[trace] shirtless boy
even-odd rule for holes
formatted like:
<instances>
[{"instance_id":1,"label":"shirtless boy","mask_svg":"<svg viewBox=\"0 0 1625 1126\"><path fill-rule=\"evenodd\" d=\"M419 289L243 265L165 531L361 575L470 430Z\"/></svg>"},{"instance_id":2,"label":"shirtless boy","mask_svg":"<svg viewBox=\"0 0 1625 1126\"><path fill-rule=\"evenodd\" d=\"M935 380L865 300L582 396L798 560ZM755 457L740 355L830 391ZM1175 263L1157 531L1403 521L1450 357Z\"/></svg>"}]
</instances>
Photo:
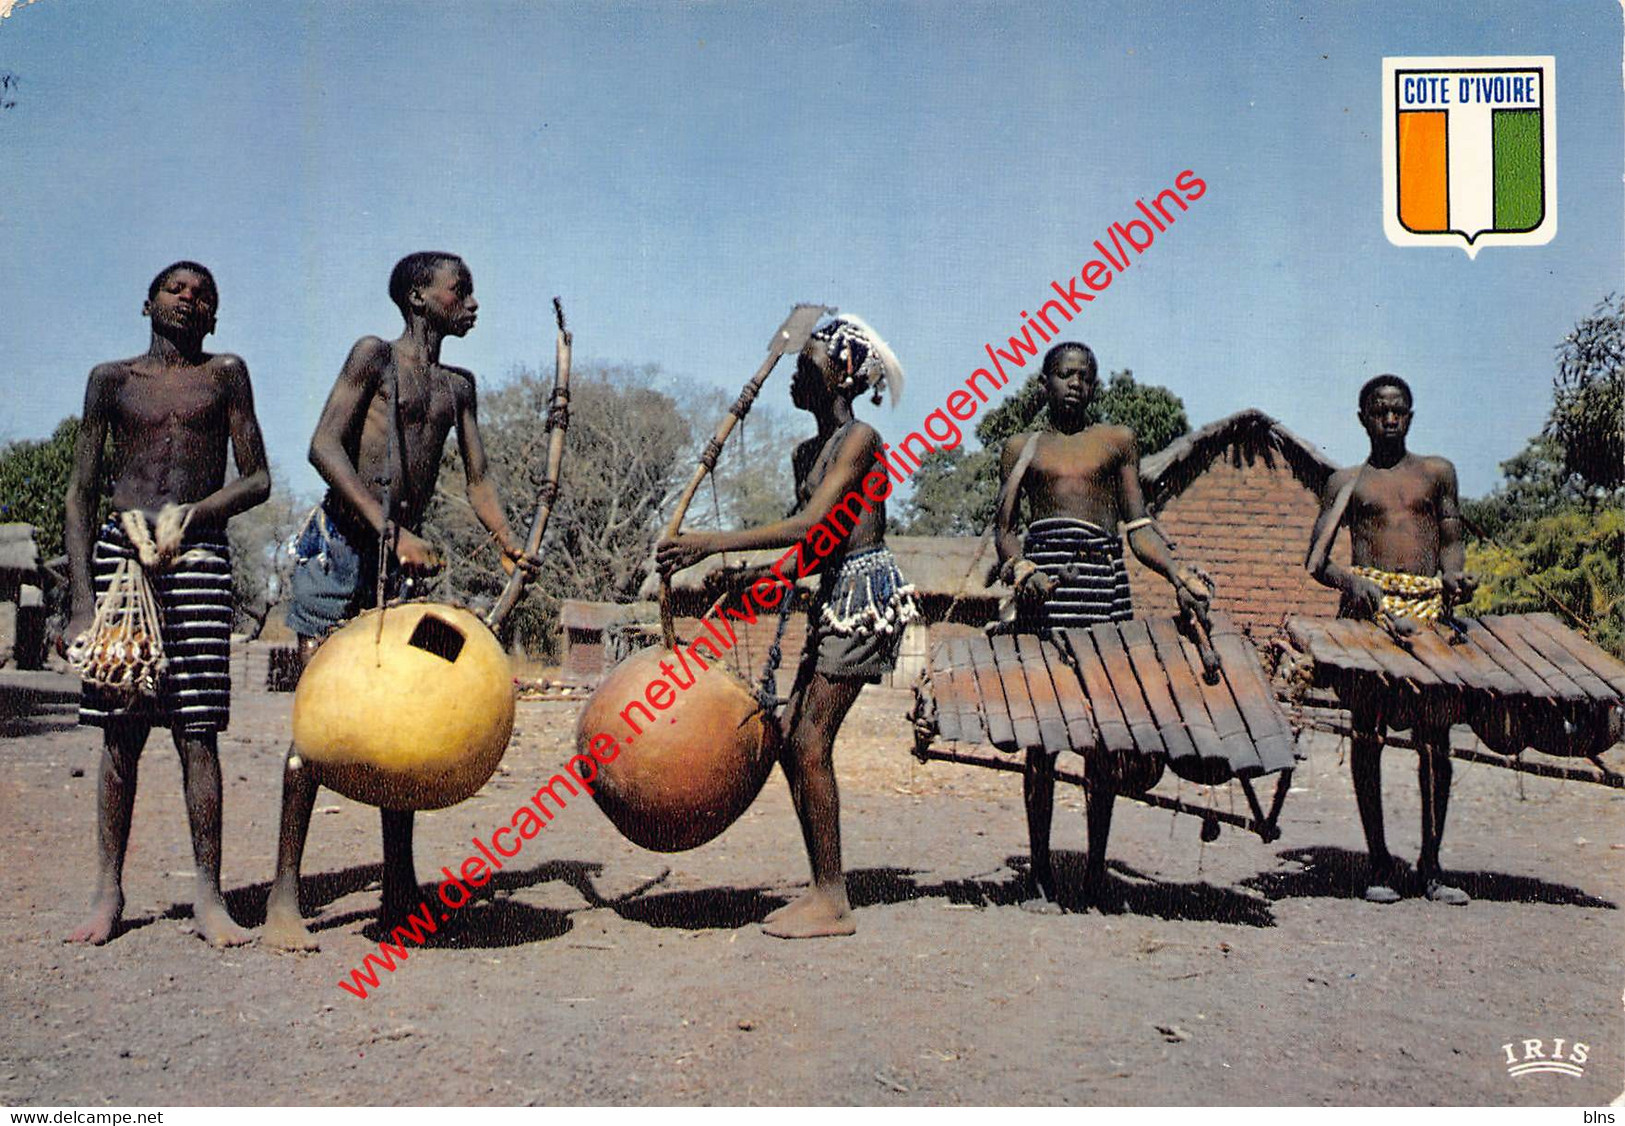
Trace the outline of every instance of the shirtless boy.
<instances>
[{"instance_id":1,"label":"shirtless boy","mask_svg":"<svg viewBox=\"0 0 1625 1126\"><path fill-rule=\"evenodd\" d=\"M1173 585L1181 606L1205 606L1212 593L1199 574L1181 565L1146 513L1138 469L1139 456L1134 431L1122 426L1088 423L1088 409L1099 388L1097 361L1090 349L1079 342L1062 342L1045 354L1043 370L1050 430L1010 437L1002 452L996 535L1003 576L1017 594L1017 631L1036 632L1130 619L1132 606L1122 544L1124 533L1137 558ZM1049 846L1055 780L1053 757L1035 749L1027 757L1024 791L1030 837L1032 897L1022 906L1038 913L1059 912ZM1100 762L1085 773L1094 781L1086 787L1088 850L1085 874L1086 893L1097 898L1104 892L1106 850L1115 793L1109 767ZM1024 543L1014 531L1022 495L1028 499L1030 518Z\"/></svg>"},{"instance_id":2,"label":"shirtless boy","mask_svg":"<svg viewBox=\"0 0 1625 1126\"><path fill-rule=\"evenodd\" d=\"M433 496L446 437L455 428L466 476L468 499L478 519L492 534L508 563L533 565L511 533L488 469L477 422L474 375L439 360L444 338L465 336L477 321L472 275L458 255L423 251L401 259L391 274L388 293L404 317L405 329L393 342L366 335L352 347L319 419L308 456L330 488L295 542L296 567L288 623L298 636L302 664L336 626L375 603L380 541L390 540L391 578L428 574L440 568L440 554L419 535L427 504ZM302 920L298 900L299 868L322 772L316 764L295 759L291 746L284 781L277 868L267 907L264 941L284 949L315 950L318 946ZM412 855L413 812L382 809L383 866L381 923L386 930L402 920L420 902ZM391 437L392 384L399 388L394 442Z\"/></svg>"},{"instance_id":3,"label":"shirtless boy","mask_svg":"<svg viewBox=\"0 0 1625 1126\"><path fill-rule=\"evenodd\" d=\"M136 789L139 757L153 726L168 726L180 757L196 872L194 915L199 935L217 946L241 943L250 937L230 917L220 893L222 789L216 738L230 720L229 641L233 609L226 520L266 500L270 481L247 368L239 356L203 352L203 340L214 331L218 300L216 281L204 266L183 260L164 269L150 284L143 312L151 322L150 345L141 356L99 365L91 371L66 500L65 538L71 576L72 610L64 640L76 638L91 625L97 593L106 589L119 560L137 554L118 514L139 513L152 526L167 506L179 506L185 529L177 555L167 568L147 571L164 617L162 636L169 663L156 696L117 699L86 682L79 722L105 729L98 785L98 878L89 917L68 939L101 944L118 932L124 905L122 874ZM111 434L113 516L95 532L104 445ZM237 479L225 483L228 442L238 471Z\"/></svg>"},{"instance_id":4,"label":"shirtless boy","mask_svg":"<svg viewBox=\"0 0 1625 1126\"><path fill-rule=\"evenodd\" d=\"M1382 614L1397 634L1413 633L1419 623L1438 619L1453 604L1470 599L1474 583L1464 572L1465 555L1454 466L1447 459L1410 454L1405 445L1412 419L1413 395L1404 380L1387 373L1369 380L1360 390L1358 417L1370 440L1371 454L1362 465L1336 472L1327 483L1307 565L1318 581L1343 593L1338 616L1372 619ZM1364 898L1375 903L1397 902L1397 867L1386 846L1380 790L1380 761L1386 724L1381 700L1354 701L1351 767L1357 804L1368 845L1371 872ZM1414 732L1419 750L1422 838L1417 874L1428 900L1453 905L1469 903L1467 893L1445 882L1438 863L1452 776L1447 719L1418 715ZM1350 529L1353 566L1345 568L1331 559L1330 546L1342 523Z\"/></svg>"},{"instance_id":5,"label":"shirtless boy","mask_svg":"<svg viewBox=\"0 0 1625 1126\"><path fill-rule=\"evenodd\" d=\"M862 322L848 316L822 325L801 352L790 392L794 405L815 415L818 434L793 451L798 506L789 518L750 530L680 535L659 545L656 563L669 575L718 552L813 545L813 551L798 551L796 558L812 561L816 551L823 582L809 614L809 636L782 721L784 738L780 761L791 790L812 869L812 887L803 896L766 916L763 931L781 938L811 938L855 933L842 866L838 792L831 754L840 727L864 685L895 669L905 624L917 614L912 587L906 586L885 543L885 496L891 492L890 480L878 462L884 446L877 431L854 417L852 399L890 383L895 399L902 373L886 345ZM825 521L849 533L831 547Z\"/></svg>"}]
</instances>

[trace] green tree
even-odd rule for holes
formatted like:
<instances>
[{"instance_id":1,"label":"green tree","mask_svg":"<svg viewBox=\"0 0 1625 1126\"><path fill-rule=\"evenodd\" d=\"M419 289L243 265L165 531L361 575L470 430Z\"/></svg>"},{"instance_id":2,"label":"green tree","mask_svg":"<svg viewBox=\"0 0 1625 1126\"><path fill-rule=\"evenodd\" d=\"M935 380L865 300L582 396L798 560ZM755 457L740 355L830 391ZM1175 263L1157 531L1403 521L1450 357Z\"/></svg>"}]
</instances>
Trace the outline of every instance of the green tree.
<instances>
[{"instance_id":1,"label":"green tree","mask_svg":"<svg viewBox=\"0 0 1625 1126\"><path fill-rule=\"evenodd\" d=\"M1579 508L1518 523L1505 531L1497 541L1480 540L1469 543L1467 567L1481 582L1469 609L1472 614L1543 612L1556 613L1568 625L1584 630L1593 642L1619 656L1625 656L1625 585L1620 562L1625 556L1625 509L1615 507L1592 510Z\"/></svg>"},{"instance_id":2,"label":"green tree","mask_svg":"<svg viewBox=\"0 0 1625 1126\"><path fill-rule=\"evenodd\" d=\"M894 530L913 535L979 536L991 521L998 482L998 456L986 448L969 451L962 445L949 450L934 452L923 459L911 478L912 494L902 505L900 518L893 518Z\"/></svg>"},{"instance_id":3,"label":"green tree","mask_svg":"<svg viewBox=\"0 0 1625 1126\"><path fill-rule=\"evenodd\" d=\"M1470 533L1482 537L1497 538L1522 525L1552 513L1586 505L1586 498L1576 479L1564 470L1562 445L1555 439L1543 433L1530 440L1523 451L1499 464L1503 480L1485 497L1463 501L1463 511Z\"/></svg>"},{"instance_id":4,"label":"green tree","mask_svg":"<svg viewBox=\"0 0 1625 1126\"><path fill-rule=\"evenodd\" d=\"M765 397L758 400L746 419L734 429L711 477L698 494L686 517L685 528L747 527L771 522L784 516L795 500L791 452L806 436L794 420ZM666 388L676 399L679 412L689 423L694 440L693 459L698 457L700 443L711 434L736 397L714 389L698 389L679 382ZM685 483L696 462L692 460L681 468L681 483Z\"/></svg>"},{"instance_id":5,"label":"green tree","mask_svg":"<svg viewBox=\"0 0 1625 1126\"><path fill-rule=\"evenodd\" d=\"M0 448L0 522L33 524L42 560L54 559L64 552L63 536L67 487L72 470L74 450L79 430L78 416L69 416L60 422L49 439L41 441L15 441ZM104 482L99 520L106 517L110 483Z\"/></svg>"},{"instance_id":6,"label":"green tree","mask_svg":"<svg viewBox=\"0 0 1625 1126\"><path fill-rule=\"evenodd\" d=\"M1586 490L1613 490L1625 485L1625 303L1618 295L1608 295L1558 346L1559 362L1554 384L1554 403L1546 433L1561 446L1564 471L1578 478Z\"/></svg>"},{"instance_id":7,"label":"green tree","mask_svg":"<svg viewBox=\"0 0 1625 1126\"><path fill-rule=\"evenodd\" d=\"M1625 626L1620 622L1625 585L1620 562L1625 550L1625 481L1622 477L1622 363L1625 357L1625 311L1617 297L1605 298L1558 346L1558 371L1553 383L1554 402L1546 427L1519 454L1501 464L1503 479L1488 495L1462 504L1469 536L1468 570L1480 578L1480 587L1468 610L1472 613L1553 612L1616 654L1625 655Z\"/></svg>"},{"instance_id":8,"label":"green tree","mask_svg":"<svg viewBox=\"0 0 1625 1126\"><path fill-rule=\"evenodd\" d=\"M895 525L900 533L925 535L975 535L986 529L993 519L993 507L999 484L999 453L1008 437L1049 425L1042 375L1034 372L1025 383L985 415L974 430L982 449L968 452L961 448L929 454L912 476L913 492ZM1135 431L1142 456L1157 452L1190 430L1181 398L1162 386L1140 384L1127 369L1112 374L1090 406L1089 421L1127 426Z\"/></svg>"}]
</instances>

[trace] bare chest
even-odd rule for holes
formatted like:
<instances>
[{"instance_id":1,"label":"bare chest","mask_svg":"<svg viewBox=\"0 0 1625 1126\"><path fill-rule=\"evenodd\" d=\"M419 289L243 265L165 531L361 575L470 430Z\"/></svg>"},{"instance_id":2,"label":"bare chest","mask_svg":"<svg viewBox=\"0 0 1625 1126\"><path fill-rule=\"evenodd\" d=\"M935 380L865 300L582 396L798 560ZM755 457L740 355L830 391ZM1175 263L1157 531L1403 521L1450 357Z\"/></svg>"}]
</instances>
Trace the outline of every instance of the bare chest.
<instances>
[{"instance_id":1,"label":"bare chest","mask_svg":"<svg viewBox=\"0 0 1625 1126\"><path fill-rule=\"evenodd\" d=\"M446 375L438 371L422 372L401 371L397 373L398 421L404 433L411 439L434 438L444 439L456 418L456 398ZM369 412L368 428L381 435L387 433L390 390L387 385L380 387Z\"/></svg>"},{"instance_id":2,"label":"bare chest","mask_svg":"<svg viewBox=\"0 0 1625 1126\"><path fill-rule=\"evenodd\" d=\"M1433 482L1426 474L1415 472L1378 471L1366 475L1356 487L1352 498L1358 518L1379 522L1410 520L1432 516L1435 508Z\"/></svg>"},{"instance_id":3,"label":"bare chest","mask_svg":"<svg viewBox=\"0 0 1625 1126\"><path fill-rule=\"evenodd\" d=\"M195 431L223 429L226 409L226 392L213 371L205 367L146 373L133 368L121 382L115 399L116 413L115 425L129 433L136 434L174 428Z\"/></svg>"},{"instance_id":4,"label":"bare chest","mask_svg":"<svg viewBox=\"0 0 1625 1126\"><path fill-rule=\"evenodd\" d=\"M1110 483L1117 468L1117 450L1109 444L1086 434L1085 435L1041 436L1026 476L1033 484L1051 491L1100 487Z\"/></svg>"}]
</instances>

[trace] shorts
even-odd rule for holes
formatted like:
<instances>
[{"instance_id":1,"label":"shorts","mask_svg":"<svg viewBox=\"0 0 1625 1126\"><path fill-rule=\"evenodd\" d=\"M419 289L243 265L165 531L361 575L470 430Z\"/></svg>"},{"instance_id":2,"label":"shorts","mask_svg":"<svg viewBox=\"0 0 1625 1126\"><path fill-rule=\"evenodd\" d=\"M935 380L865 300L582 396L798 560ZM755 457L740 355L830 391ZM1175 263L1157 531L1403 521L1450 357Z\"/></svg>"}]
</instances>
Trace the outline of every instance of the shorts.
<instances>
[{"instance_id":1,"label":"shorts","mask_svg":"<svg viewBox=\"0 0 1625 1126\"><path fill-rule=\"evenodd\" d=\"M295 563L291 584L291 600L285 617L289 628L302 637L321 638L375 603L377 546L375 536L369 544L358 532L350 531L334 519L327 500L310 512L301 529L286 546Z\"/></svg>"},{"instance_id":2,"label":"shorts","mask_svg":"<svg viewBox=\"0 0 1625 1126\"><path fill-rule=\"evenodd\" d=\"M815 670L828 678L859 678L868 683L878 683L883 676L895 670L899 657L903 636L901 629L889 633L867 632L844 635L819 629L810 640L809 648L816 652Z\"/></svg>"},{"instance_id":3,"label":"shorts","mask_svg":"<svg viewBox=\"0 0 1625 1126\"><path fill-rule=\"evenodd\" d=\"M919 616L915 590L898 571L893 554L882 545L850 553L835 572L826 575L816 604L808 616L813 625L807 649L816 655L815 671L830 678L859 678L870 684L896 669L905 627Z\"/></svg>"}]
</instances>

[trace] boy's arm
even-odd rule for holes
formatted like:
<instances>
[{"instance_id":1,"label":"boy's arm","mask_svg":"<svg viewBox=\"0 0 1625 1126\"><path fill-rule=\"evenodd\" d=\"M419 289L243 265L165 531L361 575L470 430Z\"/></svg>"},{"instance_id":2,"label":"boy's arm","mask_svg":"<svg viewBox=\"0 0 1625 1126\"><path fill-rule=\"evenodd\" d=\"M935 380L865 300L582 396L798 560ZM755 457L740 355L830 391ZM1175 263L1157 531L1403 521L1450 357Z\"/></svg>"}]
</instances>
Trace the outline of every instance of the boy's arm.
<instances>
[{"instance_id":1,"label":"boy's arm","mask_svg":"<svg viewBox=\"0 0 1625 1126\"><path fill-rule=\"evenodd\" d=\"M754 528L731 532L697 533L684 534L661 543L656 552L657 566L668 574L685 568L713 554L725 551L743 551L761 548L788 547L802 543L810 532L847 494L855 492L862 498L861 486L865 475L873 467L880 448L879 435L865 424L857 433L848 435L832 464L806 505L791 517ZM870 503L865 497L863 507L868 510Z\"/></svg>"},{"instance_id":2,"label":"boy's arm","mask_svg":"<svg viewBox=\"0 0 1625 1126\"><path fill-rule=\"evenodd\" d=\"M995 544L1001 571L1013 561L1022 557L1022 544L1015 532L1016 515L1019 511L1019 496L1014 503L1001 506L995 513ZM1028 438L1029 434L1016 434L1007 439L1000 456L1000 495L1002 498L1004 483L1009 481Z\"/></svg>"},{"instance_id":3,"label":"boy's arm","mask_svg":"<svg viewBox=\"0 0 1625 1126\"><path fill-rule=\"evenodd\" d=\"M1377 584L1344 568L1332 558L1331 546L1351 498L1339 499L1357 473L1358 469L1344 469L1335 473L1329 478L1321 498L1321 508L1311 533L1310 557L1306 562L1314 578L1323 585L1346 593L1367 616L1376 617L1381 605L1382 591ZM1324 538L1327 542L1318 554L1315 549Z\"/></svg>"},{"instance_id":4,"label":"boy's arm","mask_svg":"<svg viewBox=\"0 0 1625 1126\"><path fill-rule=\"evenodd\" d=\"M228 355L219 358L227 392L228 423L238 478L192 505L192 520L223 526L229 518L264 502L270 494L270 478L263 440L254 407L251 383L246 365L239 357Z\"/></svg>"},{"instance_id":5,"label":"boy's arm","mask_svg":"<svg viewBox=\"0 0 1625 1126\"><path fill-rule=\"evenodd\" d=\"M377 534L382 535L389 517L359 476L345 443L357 444L369 406L392 356L389 343L371 335L357 340L345 362L320 416L309 450L309 461L345 504ZM401 565L408 570L429 571L439 566L438 555L430 545L406 528L396 530L395 551Z\"/></svg>"},{"instance_id":6,"label":"boy's arm","mask_svg":"<svg viewBox=\"0 0 1625 1126\"><path fill-rule=\"evenodd\" d=\"M1204 603L1211 600L1211 590L1190 568L1181 565L1173 550L1152 522L1143 522L1131 530L1127 537L1128 545L1138 559L1170 583L1181 600L1188 598ZM1129 432L1122 445L1117 494L1120 520L1125 524L1149 520L1139 473L1139 459L1136 438Z\"/></svg>"},{"instance_id":7,"label":"boy's arm","mask_svg":"<svg viewBox=\"0 0 1625 1126\"><path fill-rule=\"evenodd\" d=\"M1456 474L1452 463L1440 458L1441 468L1438 480L1438 499L1440 566L1447 604L1454 605L1470 600L1477 583L1465 573L1465 548Z\"/></svg>"},{"instance_id":8,"label":"boy's arm","mask_svg":"<svg viewBox=\"0 0 1625 1126\"><path fill-rule=\"evenodd\" d=\"M70 641L89 626L94 610L94 587L90 567L91 548L94 537L93 525L98 505L103 451L112 403L112 384L116 377L110 365L100 365L91 371L88 379L83 414L75 446L73 466L67 488L65 511L64 541L69 562L71 599L70 621L62 640Z\"/></svg>"},{"instance_id":9,"label":"boy's arm","mask_svg":"<svg viewBox=\"0 0 1625 1126\"><path fill-rule=\"evenodd\" d=\"M361 480L346 445L356 443L368 408L390 357L390 345L376 337L363 337L353 346L323 408L309 447L309 460L321 476L355 514L362 518L377 534L382 532L388 516Z\"/></svg>"},{"instance_id":10,"label":"boy's arm","mask_svg":"<svg viewBox=\"0 0 1625 1126\"><path fill-rule=\"evenodd\" d=\"M1035 437L1030 432L1010 436L1001 452L1000 465L1000 484L996 497L994 538L999 565L996 577L1010 584L1019 598L1029 601L1042 600L1053 592L1055 583L1048 575L1024 557L1023 545L1015 530L1020 508L1020 492L1026 480L1014 482L1014 495L1007 494L1006 490L1012 487L1012 478L1017 472L1028 444Z\"/></svg>"},{"instance_id":11,"label":"boy's arm","mask_svg":"<svg viewBox=\"0 0 1625 1126\"><path fill-rule=\"evenodd\" d=\"M524 546L515 541L493 481L488 477L488 463L478 425L476 388L472 374L457 368L448 368L455 385L458 404L456 423L459 448L465 471L467 497L479 521L493 536L506 559L516 563L524 558Z\"/></svg>"}]
</instances>

